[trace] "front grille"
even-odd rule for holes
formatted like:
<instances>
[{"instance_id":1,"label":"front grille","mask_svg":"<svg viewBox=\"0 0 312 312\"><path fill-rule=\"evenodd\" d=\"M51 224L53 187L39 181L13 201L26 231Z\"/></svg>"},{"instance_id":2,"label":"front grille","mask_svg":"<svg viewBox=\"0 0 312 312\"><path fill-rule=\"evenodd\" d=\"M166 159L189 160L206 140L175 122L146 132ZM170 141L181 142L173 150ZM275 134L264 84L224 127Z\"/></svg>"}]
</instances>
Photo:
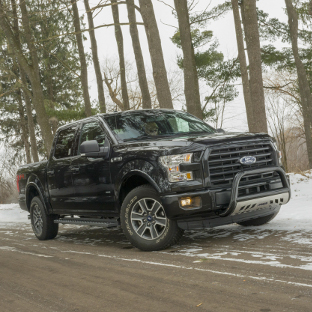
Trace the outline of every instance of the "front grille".
<instances>
[{"instance_id":1,"label":"front grille","mask_svg":"<svg viewBox=\"0 0 312 312\"><path fill-rule=\"evenodd\" d=\"M270 166L274 164L273 157L273 150L271 145L269 142L261 143L246 143L244 145L240 144L214 149L212 149L208 159L209 174L211 186L227 186L231 185L234 178L237 173L243 170L254 169ZM245 182L249 184L261 180L259 179L273 177L273 173L269 173L246 176L241 179L242 185ZM249 165L243 165L238 161L245 156L252 156L256 157L256 163Z\"/></svg>"}]
</instances>

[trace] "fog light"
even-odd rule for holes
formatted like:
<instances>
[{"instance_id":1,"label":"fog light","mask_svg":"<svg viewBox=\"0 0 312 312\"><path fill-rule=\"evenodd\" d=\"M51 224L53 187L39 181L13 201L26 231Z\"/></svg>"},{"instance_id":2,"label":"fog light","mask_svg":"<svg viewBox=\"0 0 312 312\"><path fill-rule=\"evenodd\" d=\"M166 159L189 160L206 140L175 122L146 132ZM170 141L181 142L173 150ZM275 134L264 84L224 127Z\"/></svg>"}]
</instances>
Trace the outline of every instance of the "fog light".
<instances>
[{"instance_id":1,"label":"fog light","mask_svg":"<svg viewBox=\"0 0 312 312\"><path fill-rule=\"evenodd\" d=\"M195 197L184 197L180 198L179 203L180 201L180 207L184 209L196 209L201 208L202 204L200 195Z\"/></svg>"},{"instance_id":2,"label":"fog light","mask_svg":"<svg viewBox=\"0 0 312 312\"><path fill-rule=\"evenodd\" d=\"M190 206L191 204L191 198L183 198L185 199L181 199L180 202L182 207L186 206Z\"/></svg>"}]
</instances>

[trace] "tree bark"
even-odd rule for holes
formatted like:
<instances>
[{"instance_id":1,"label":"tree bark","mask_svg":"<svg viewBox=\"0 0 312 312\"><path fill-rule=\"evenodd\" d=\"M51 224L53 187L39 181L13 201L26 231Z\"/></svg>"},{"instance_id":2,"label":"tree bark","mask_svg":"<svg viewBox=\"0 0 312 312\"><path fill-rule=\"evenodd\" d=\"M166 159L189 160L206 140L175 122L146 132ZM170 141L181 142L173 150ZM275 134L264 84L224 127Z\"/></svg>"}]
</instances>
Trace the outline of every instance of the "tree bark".
<instances>
[{"instance_id":1,"label":"tree bark","mask_svg":"<svg viewBox=\"0 0 312 312\"><path fill-rule=\"evenodd\" d=\"M311 136L312 114L312 98L309 83L307 79L307 74L304 66L300 58L298 48L298 19L296 11L292 4L292 0L285 0L288 17L288 21L290 32L290 37L292 45L292 49L295 61L297 71L299 88L299 93L300 91L302 109L306 141L309 163L309 168L312 169L312 140Z\"/></svg>"},{"instance_id":2,"label":"tree bark","mask_svg":"<svg viewBox=\"0 0 312 312\"><path fill-rule=\"evenodd\" d=\"M252 129L256 132L268 132L266 115L265 108L262 73L261 62L261 55L259 34L257 18L256 5L256 0L242 0L242 8L244 17L243 20L249 63L249 72L250 80L249 84L250 88L251 99L253 107L253 125Z\"/></svg>"},{"instance_id":3,"label":"tree bark","mask_svg":"<svg viewBox=\"0 0 312 312\"><path fill-rule=\"evenodd\" d=\"M125 71L124 48L123 43L123 37L120 25L118 24L120 23L119 18L119 12L117 0L111 0L111 4L113 19L114 20L115 34L118 50L119 57L120 73L121 83L121 87L123 103L124 110L128 110L130 109L128 93L127 88L126 76Z\"/></svg>"},{"instance_id":4,"label":"tree bark","mask_svg":"<svg viewBox=\"0 0 312 312\"><path fill-rule=\"evenodd\" d=\"M31 154L34 162L39 162L39 158L38 153L36 138L35 129L35 125L33 120L32 111L31 100L28 95L27 92L23 89L24 100L26 105L26 111L28 127L30 142ZM24 88L27 88L27 83L26 76L23 70L23 69L20 68L21 78Z\"/></svg>"},{"instance_id":5,"label":"tree bark","mask_svg":"<svg viewBox=\"0 0 312 312\"><path fill-rule=\"evenodd\" d=\"M203 119L203 112L201 108L199 88L197 72L194 50L192 42L188 8L187 0L174 0L176 10L178 19L180 35L181 43L183 54L184 83L184 90L186 101L187 112L191 113L201 119Z\"/></svg>"},{"instance_id":6,"label":"tree bark","mask_svg":"<svg viewBox=\"0 0 312 312\"><path fill-rule=\"evenodd\" d=\"M142 103L143 109L151 109L151 99L149 91L144 62L140 43L139 38L138 30L136 24L136 17L135 13L134 0L128 0L127 5L128 17L130 25L130 32L136 63L139 81L139 85L141 90L142 96Z\"/></svg>"},{"instance_id":7,"label":"tree bark","mask_svg":"<svg viewBox=\"0 0 312 312\"><path fill-rule=\"evenodd\" d=\"M19 89L17 92L18 105L18 110L20 118L21 134L24 145L26 155L26 159L27 163L31 163L30 146L28 139L28 134L27 127L24 114L24 109L22 101L21 92Z\"/></svg>"},{"instance_id":8,"label":"tree bark","mask_svg":"<svg viewBox=\"0 0 312 312\"><path fill-rule=\"evenodd\" d=\"M106 108L104 92L103 81L98 54L97 42L96 39L94 29L94 24L93 19L92 12L90 9L89 2L88 0L84 0L85 7L87 14L88 21L89 27L89 32L91 44L92 55L95 73L96 75L98 94L98 99L101 113L106 113Z\"/></svg>"},{"instance_id":9,"label":"tree bark","mask_svg":"<svg viewBox=\"0 0 312 312\"><path fill-rule=\"evenodd\" d=\"M250 132L255 132L253 119L253 110L248 75L246 58L244 46L243 32L242 31L240 15L239 11L238 0L231 0L234 18L235 27L237 43L238 51L238 56L240 64L240 68L242 80L244 100L245 102L246 111L248 126Z\"/></svg>"},{"instance_id":10,"label":"tree bark","mask_svg":"<svg viewBox=\"0 0 312 312\"><path fill-rule=\"evenodd\" d=\"M55 111L55 101L53 83L51 67L50 60L50 55L46 49L44 49L43 52L44 61L46 64L46 69L44 72L45 77L46 81L46 89L47 87L46 94L48 100L49 100L48 104L50 108L54 111ZM53 116L49 118L49 122L52 130L53 135L55 135L59 122L56 116ZM45 28L42 32L48 33Z\"/></svg>"},{"instance_id":11,"label":"tree bark","mask_svg":"<svg viewBox=\"0 0 312 312\"><path fill-rule=\"evenodd\" d=\"M160 108L167 108L172 109L173 107L172 101L166 69L163 54L160 37L156 20L151 0L139 0L140 8L142 17L145 27L149 49L153 70L153 75L155 83L158 101L159 101Z\"/></svg>"},{"instance_id":12,"label":"tree bark","mask_svg":"<svg viewBox=\"0 0 312 312\"><path fill-rule=\"evenodd\" d=\"M92 115L90 98L89 94L88 85L88 80L87 65L84 51L82 35L80 25L79 14L76 0L71 0L72 8L73 12L75 33L76 37L79 54L80 61L81 65L81 73L80 77L82 86L84 102L85 104L85 113L87 117L91 116Z\"/></svg>"}]
</instances>

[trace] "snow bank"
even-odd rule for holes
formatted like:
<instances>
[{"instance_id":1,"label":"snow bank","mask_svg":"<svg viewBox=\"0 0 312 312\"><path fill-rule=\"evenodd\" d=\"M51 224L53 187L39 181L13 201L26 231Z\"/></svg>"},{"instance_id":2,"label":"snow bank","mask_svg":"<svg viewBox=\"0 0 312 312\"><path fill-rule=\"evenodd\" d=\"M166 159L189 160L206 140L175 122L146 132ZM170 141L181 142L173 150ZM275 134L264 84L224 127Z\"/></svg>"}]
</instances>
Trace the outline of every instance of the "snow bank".
<instances>
[{"instance_id":1,"label":"snow bank","mask_svg":"<svg viewBox=\"0 0 312 312\"><path fill-rule=\"evenodd\" d=\"M280 212L272 222L264 226L264 227L268 229L287 230L297 230L312 231L312 170L301 173L303 174L290 174L291 188L291 199L289 203L285 205L281 208Z\"/></svg>"},{"instance_id":2,"label":"snow bank","mask_svg":"<svg viewBox=\"0 0 312 312\"><path fill-rule=\"evenodd\" d=\"M0 206L0 225L6 223L21 223L25 222L29 223L28 219L27 217L29 213L23 210L22 211L18 204L3 204L1 205Z\"/></svg>"}]
</instances>

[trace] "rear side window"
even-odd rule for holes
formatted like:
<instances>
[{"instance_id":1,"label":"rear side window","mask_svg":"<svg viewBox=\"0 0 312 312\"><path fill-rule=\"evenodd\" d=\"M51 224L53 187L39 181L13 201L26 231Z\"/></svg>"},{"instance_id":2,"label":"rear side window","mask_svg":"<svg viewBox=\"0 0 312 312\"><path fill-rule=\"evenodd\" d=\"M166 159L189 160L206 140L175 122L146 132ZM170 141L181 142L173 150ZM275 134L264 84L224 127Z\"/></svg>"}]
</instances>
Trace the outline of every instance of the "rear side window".
<instances>
[{"instance_id":1,"label":"rear side window","mask_svg":"<svg viewBox=\"0 0 312 312\"><path fill-rule=\"evenodd\" d=\"M60 131L56 142L54 157L58 159L63 158L70 157L72 154L73 147L76 130L76 126L75 126Z\"/></svg>"},{"instance_id":2,"label":"rear side window","mask_svg":"<svg viewBox=\"0 0 312 312\"><path fill-rule=\"evenodd\" d=\"M83 126L80 133L79 146L84 142L86 141L95 140L97 141L100 147L103 147L105 142L106 135L104 131L98 123L99 122L91 122L83 125ZM79 148L78 150L78 154L80 154Z\"/></svg>"}]
</instances>

